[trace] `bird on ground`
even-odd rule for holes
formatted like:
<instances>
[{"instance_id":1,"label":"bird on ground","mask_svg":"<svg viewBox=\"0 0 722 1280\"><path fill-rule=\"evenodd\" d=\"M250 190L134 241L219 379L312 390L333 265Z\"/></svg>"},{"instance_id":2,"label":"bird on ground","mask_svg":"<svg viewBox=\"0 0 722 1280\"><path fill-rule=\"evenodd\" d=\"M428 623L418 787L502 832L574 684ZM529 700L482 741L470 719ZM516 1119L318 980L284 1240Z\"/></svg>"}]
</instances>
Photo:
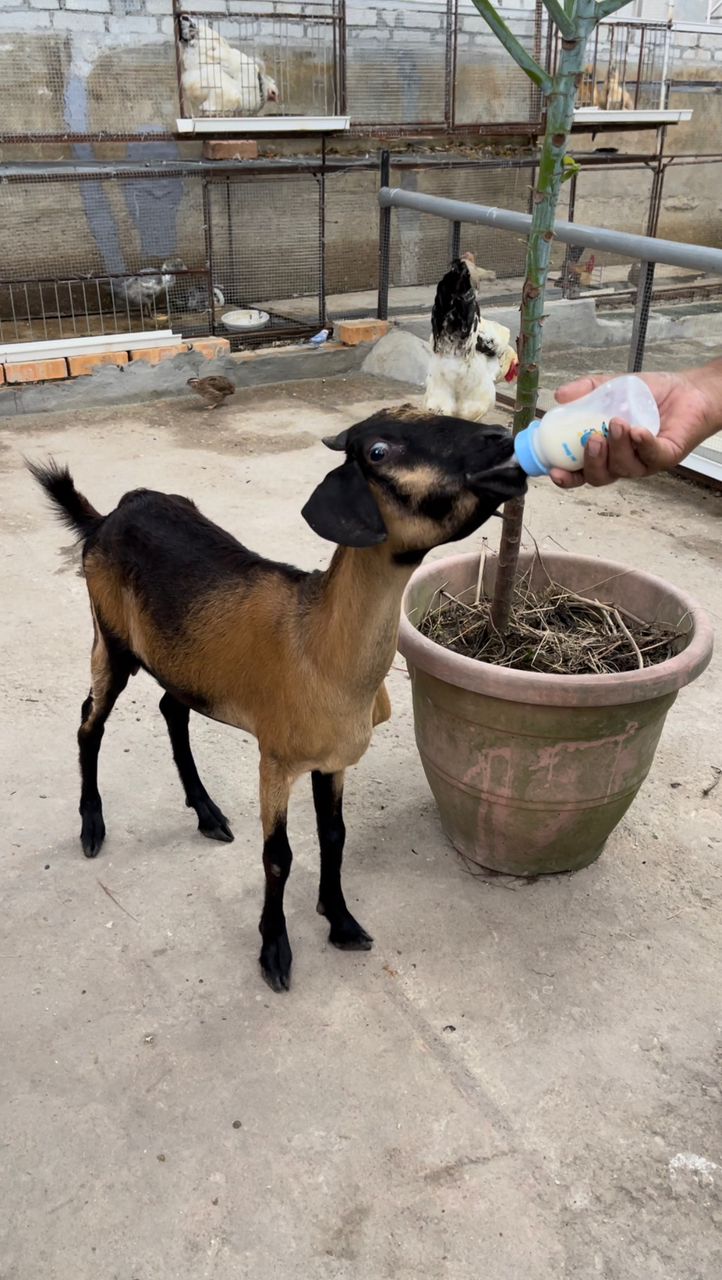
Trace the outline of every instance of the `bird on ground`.
<instances>
[{"instance_id":1,"label":"bird on ground","mask_svg":"<svg viewBox=\"0 0 722 1280\"><path fill-rule=\"evenodd\" d=\"M179 19L179 37L181 45L181 83L184 95L192 117L198 112L207 115L258 115L268 102L279 102L279 91L275 80L266 74L264 62L237 49L215 31L210 23L182 14Z\"/></svg>"},{"instance_id":2,"label":"bird on ground","mask_svg":"<svg viewBox=\"0 0 722 1280\"><path fill-rule=\"evenodd\" d=\"M207 410L211 410L221 405L224 401L235 393L236 388L233 382L222 376L212 375L205 377L192 377L187 380L187 385L205 401Z\"/></svg>"}]
</instances>

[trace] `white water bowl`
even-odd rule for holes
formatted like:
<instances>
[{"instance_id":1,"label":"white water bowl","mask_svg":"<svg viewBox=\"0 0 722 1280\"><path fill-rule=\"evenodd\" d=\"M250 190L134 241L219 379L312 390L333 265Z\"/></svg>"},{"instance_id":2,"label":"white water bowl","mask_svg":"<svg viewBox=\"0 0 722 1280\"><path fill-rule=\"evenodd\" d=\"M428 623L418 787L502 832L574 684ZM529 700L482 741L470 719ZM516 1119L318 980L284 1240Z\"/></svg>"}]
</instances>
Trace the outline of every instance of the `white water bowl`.
<instances>
[{"instance_id":1,"label":"white water bowl","mask_svg":"<svg viewBox=\"0 0 722 1280\"><path fill-rule=\"evenodd\" d=\"M257 308L240 308L225 312L221 317L221 321L226 328L234 332L247 332L262 329L270 322L270 314Z\"/></svg>"}]
</instances>

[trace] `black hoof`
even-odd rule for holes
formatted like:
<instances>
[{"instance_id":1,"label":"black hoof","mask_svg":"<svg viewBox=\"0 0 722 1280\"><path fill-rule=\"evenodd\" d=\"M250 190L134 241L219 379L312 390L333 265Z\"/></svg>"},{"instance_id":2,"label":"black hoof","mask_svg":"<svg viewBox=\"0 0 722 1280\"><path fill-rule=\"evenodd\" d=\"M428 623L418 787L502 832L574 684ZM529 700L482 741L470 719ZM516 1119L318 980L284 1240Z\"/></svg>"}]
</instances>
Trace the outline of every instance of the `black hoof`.
<instances>
[{"instance_id":1,"label":"black hoof","mask_svg":"<svg viewBox=\"0 0 722 1280\"><path fill-rule=\"evenodd\" d=\"M104 842L106 831L102 811L98 810L83 814L80 839L84 854L88 858L93 858L97 856Z\"/></svg>"},{"instance_id":2,"label":"black hoof","mask_svg":"<svg viewBox=\"0 0 722 1280\"><path fill-rule=\"evenodd\" d=\"M290 975L292 960L292 954L287 934L285 932L276 939L263 944L259 958L263 977L266 982L273 991L278 993L290 990Z\"/></svg>"},{"instance_id":3,"label":"black hoof","mask_svg":"<svg viewBox=\"0 0 722 1280\"><path fill-rule=\"evenodd\" d=\"M329 941L335 946L340 949L352 951L369 951L373 945L373 939L351 915L347 914L342 920L332 923L329 934Z\"/></svg>"},{"instance_id":4,"label":"black hoof","mask_svg":"<svg viewBox=\"0 0 722 1280\"><path fill-rule=\"evenodd\" d=\"M198 828L201 833L208 838L224 842L233 842L234 837L226 817L213 801L209 798L197 803L195 807L198 818Z\"/></svg>"}]
</instances>

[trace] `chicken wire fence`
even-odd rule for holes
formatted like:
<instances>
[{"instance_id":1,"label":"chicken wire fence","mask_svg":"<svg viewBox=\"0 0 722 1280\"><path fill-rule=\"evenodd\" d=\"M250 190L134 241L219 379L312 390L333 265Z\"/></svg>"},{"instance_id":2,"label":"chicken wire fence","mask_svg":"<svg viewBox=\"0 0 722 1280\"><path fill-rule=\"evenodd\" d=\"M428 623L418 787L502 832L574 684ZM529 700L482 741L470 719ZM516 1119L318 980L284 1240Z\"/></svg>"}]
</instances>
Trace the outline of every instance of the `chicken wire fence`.
<instances>
[{"instance_id":1,"label":"chicken wire fence","mask_svg":"<svg viewBox=\"0 0 722 1280\"><path fill-rule=\"evenodd\" d=\"M485 25L470 0L199 0L184 7L182 0L103 0L75 0L72 9L55 0L6 0L0 8L0 82L4 87L0 142L61 141L87 142L174 137L184 117L219 119L271 116L282 120L290 116L323 119L349 115L352 129L362 132L380 129L394 132L471 130L533 132L540 128L540 97L535 89ZM547 45L541 0L517 0L504 14L522 43L542 59Z\"/></svg>"},{"instance_id":2,"label":"chicken wire fence","mask_svg":"<svg viewBox=\"0 0 722 1280\"><path fill-rule=\"evenodd\" d=\"M544 350L544 370L557 384L586 373L684 368L718 355L722 344L722 257L718 231L707 221L707 233L696 242L678 233L655 249L654 227L664 206L661 164L653 178L647 228L634 223L615 232L586 221L575 234L573 226L554 242L546 303L572 298L583 304L580 310L556 313L555 336ZM442 276L451 258L472 248L472 234L482 229L526 246L528 223L520 220L514 207L480 200L462 203L446 190L440 200L389 181L383 182L379 198L382 216L380 240L382 262L378 314L387 315L394 305L388 287L393 275L393 228L399 226L399 215L411 214L426 236L434 223L440 242L452 246L435 279ZM519 306L522 277L505 296L492 272L476 291L480 305L492 319L494 306ZM651 253L658 253L663 262L648 261L631 252L644 234ZM611 189L614 171L600 173L582 171L576 181L601 180ZM667 168L689 167L689 157L667 157ZM722 437L715 444L719 476L722 481ZM563 285L575 273L577 289L570 293ZM720 176L721 157L705 163ZM478 257L475 262L483 267L499 259ZM718 178L709 175L709 189L719 191ZM630 175L621 169L615 176L629 182ZM557 214L562 225L566 222L564 207ZM431 289L426 300L430 307L434 295Z\"/></svg>"},{"instance_id":3,"label":"chicken wire fence","mask_svg":"<svg viewBox=\"0 0 722 1280\"><path fill-rule=\"evenodd\" d=\"M295 338L316 331L323 316L321 227L323 223L322 180L312 172L286 175L281 183L262 175L212 174L174 169L153 173L129 167L109 173L92 169L72 175L47 172L42 178L15 173L0 184L0 260L5 264L0 279L0 342L13 343L144 332L169 328L185 338L220 332L237 344ZM233 311L252 309L263 312L257 332L240 332L224 319Z\"/></svg>"},{"instance_id":4,"label":"chicken wire fence","mask_svg":"<svg viewBox=\"0 0 722 1280\"><path fill-rule=\"evenodd\" d=\"M343 7L339 0L307 0L302 5L276 0L271 4L242 3L238 0L219 1L213 10L197 11L174 0L176 51L179 79L181 115L193 117L252 116L267 108L266 114L285 116L331 116L340 112L342 96L340 47Z\"/></svg>"},{"instance_id":5,"label":"chicken wire fence","mask_svg":"<svg viewBox=\"0 0 722 1280\"><path fill-rule=\"evenodd\" d=\"M652 110L665 108L673 34L667 22L626 22L621 18L599 23L588 43L585 68L579 84L576 104L578 108L593 108L605 110ZM556 69L562 38L557 30L553 47L552 68Z\"/></svg>"},{"instance_id":6,"label":"chicken wire fence","mask_svg":"<svg viewBox=\"0 0 722 1280\"><path fill-rule=\"evenodd\" d=\"M392 213L389 266L389 284L392 289L435 285L448 268L450 258L458 256L459 251L473 251L477 264L499 279L519 276L524 270L525 241L493 229L477 225L465 225L460 229L411 210L394 209ZM500 206L525 212L529 209L534 161L529 157L503 162L470 160L460 165L445 164L429 169L391 166L391 184L405 190L483 204Z\"/></svg>"}]
</instances>

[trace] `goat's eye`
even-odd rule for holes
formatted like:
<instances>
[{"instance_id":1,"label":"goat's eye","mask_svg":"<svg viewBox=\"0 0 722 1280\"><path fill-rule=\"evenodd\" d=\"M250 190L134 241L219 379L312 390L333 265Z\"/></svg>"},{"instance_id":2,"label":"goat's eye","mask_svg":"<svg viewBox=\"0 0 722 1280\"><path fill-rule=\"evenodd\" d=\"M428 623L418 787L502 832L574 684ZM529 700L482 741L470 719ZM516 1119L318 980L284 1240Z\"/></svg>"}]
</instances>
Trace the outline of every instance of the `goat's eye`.
<instances>
[{"instance_id":1,"label":"goat's eye","mask_svg":"<svg viewBox=\"0 0 722 1280\"><path fill-rule=\"evenodd\" d=\"M373 444L369 450L368 457L371 462L377 463L382 461L389 454L389 446L387 442L380 441Z\"/></svg>"}]
</instances>

